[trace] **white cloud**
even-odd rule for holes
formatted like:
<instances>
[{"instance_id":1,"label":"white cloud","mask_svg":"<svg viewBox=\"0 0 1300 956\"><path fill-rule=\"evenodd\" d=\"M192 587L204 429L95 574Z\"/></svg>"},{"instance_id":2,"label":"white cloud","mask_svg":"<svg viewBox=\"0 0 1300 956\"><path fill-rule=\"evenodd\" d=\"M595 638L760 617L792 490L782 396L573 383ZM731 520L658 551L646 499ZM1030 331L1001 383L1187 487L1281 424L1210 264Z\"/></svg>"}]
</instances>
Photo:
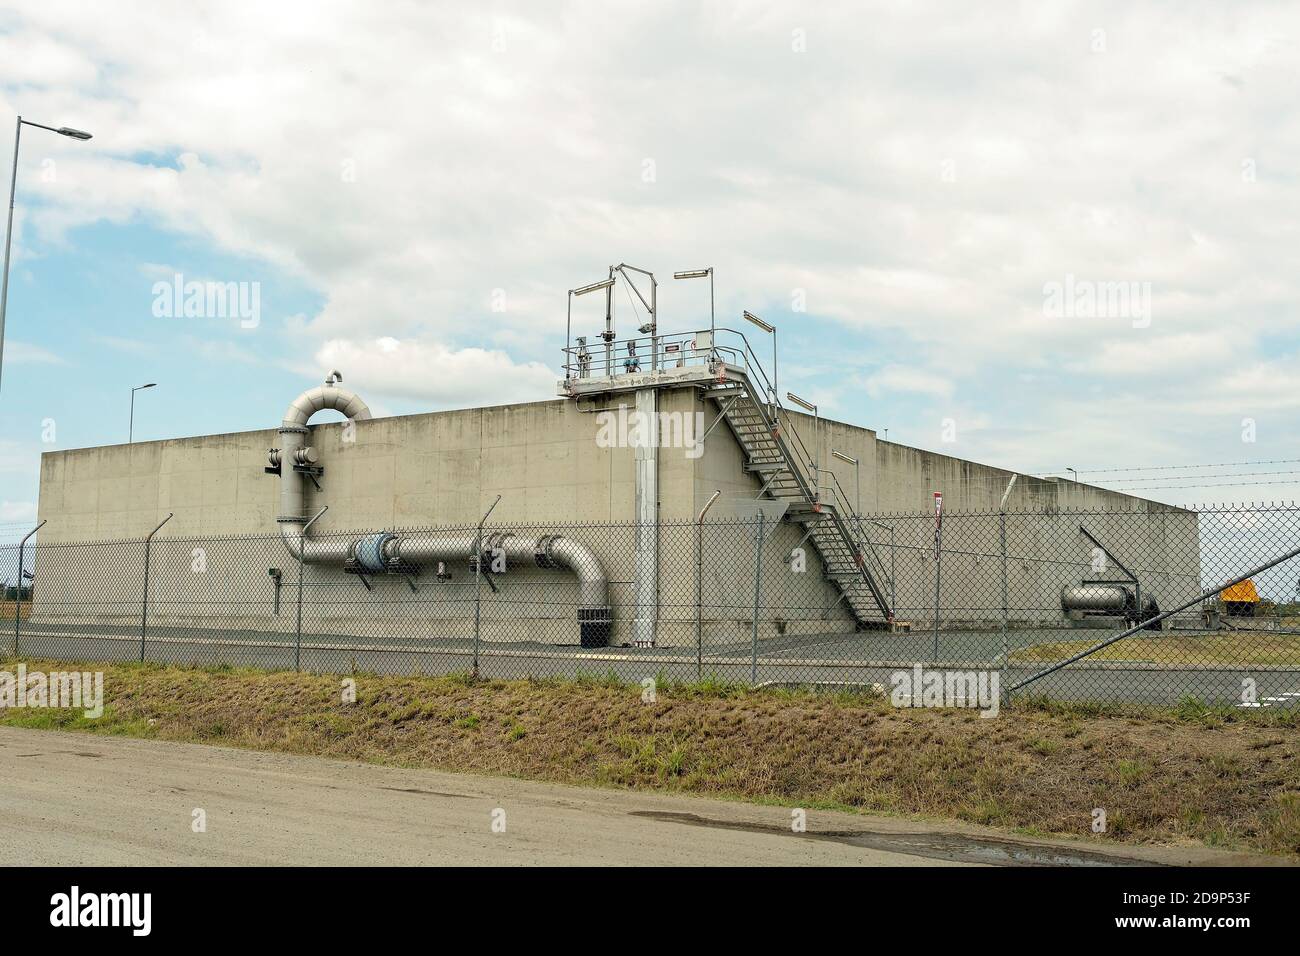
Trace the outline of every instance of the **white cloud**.
<instances>
[{"instance_id":1,"label":"white cloud","mask_svg":"<svg viewBox=\"0 0 1300 956\"><path fill-rule=\"evenodd\" d=\"M515 364L504 352L472 348L453 350L439 344L386 337L370 341L330 340L316 353L315 358L323 368L347 369L347 384L366 393L421 400L439 407L461 407L510 403L554 398L559 374L540 363Z\"/></svg>"},{"instance_id":2,"label":"white cloud","mask_svg":"<svg viewBox=\"0 0 1300 956\"><path fill-rule=\"evenodd\" d=\"M952 395L954 386L953 380L949 377L922 369L896 365L889 365L867 377L864 384L867 392L874 399L891 392L902 392L928 395L940 398L946 398Z\"/></svg>"},{"instance_id":3,"label":"white cloud","mask_svg":"<svg viewBox=\"0 0 1300 956\"><path fill-rule=\"evenodd\" d=\"M19 502L4 500L0 500L0 522L19 522L34 521L37 511L35 503L26 501Z\"/></svg>"},{"instance_id":4,"label":"white cloud","mask_svg":"<svg viewBox=\"0 0 1300 956\"><path fill-rule=\"evenodd\" d=\"M1279 336L1296 337L1300 274L1293 266L1300 185L1285 159L1300 152L1300 104L1291 37L1300 33L1300 9L1233 3L1194 15L1122 3L977 9L763 3L627 7L615 18L598 2L492 10L448 5L194 3L162 13L151 3L115 3L113 17L84 17L80 4L53 0L8 13L0 53L0 108L92 129L97 138L82 145L44 134L24 141L24 186L35 199L18 241L33 249L87 220L148 221L221 252L292 274L324 303L257 350L271 364L313 355L380 393L449 405L551 396L568 290L622 259L658 270L715 265L720 320L747 308L777 318L801 289L809 312L890 343L886 366L867 381L867 393L939 397L991 422L974 453L1032 462L1049 453L1072 458L1198 454L1206 440L1188 416L1230 418L1292 402L1294 375L1266 351ZM1042 285L1070 274L1086 281L1151 282L1152 326L1045 320ZM700 327L707 317L707 293L698 282L660 285L662 328ZM1042 394L995 409L974 407L1000 385L1032 371ZM1108 391L1056 389L1064 372L1108 381ZM577 330L595 332L599 308L575 304ZM801 341L782 324L782 360L797 364ZM1106 25L1106 53L1089 48L1097 24ZM806 34L807 53L791 50L793 28ZM59 176L44 182L40 163L53 157ZM505 311L491 311L493 289L505 290ZM403 343L395 355L374 344L387 336ZM629 331L631 313L620 299L619 331Z\"/></svg>"},{"instance_id":5,"label":"white cloud","mask_svg":"<svg viewBox=\"0 0 1300 956\"><path fill-rule=\"evenodd\" d=\"M4 342L4 361L22 364L66 364L65 359L53 352L41 347L20 341L11 340Z\"/></svg>"}]
</instances>

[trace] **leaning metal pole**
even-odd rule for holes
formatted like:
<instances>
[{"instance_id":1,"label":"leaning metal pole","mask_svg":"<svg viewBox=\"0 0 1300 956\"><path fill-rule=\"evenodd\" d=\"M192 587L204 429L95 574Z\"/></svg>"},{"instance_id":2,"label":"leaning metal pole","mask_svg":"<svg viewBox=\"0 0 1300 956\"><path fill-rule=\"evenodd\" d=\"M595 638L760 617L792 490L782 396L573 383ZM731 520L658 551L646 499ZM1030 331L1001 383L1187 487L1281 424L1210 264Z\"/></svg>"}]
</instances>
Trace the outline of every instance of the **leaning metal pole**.
<instances>
[{"instance_id":1,"label":"leaning metal pole","mask_svg":"<svg viewBox=\"0 0 1300 956\"><path fill-rule=\"evenodd\" d=\"M15 590L15 620L14 643L14 656L17 657L19 653L19 642L24 562L24 550L26 542L46 523L48 519L42 521L22 538L19 545L18 554L17 580Z\"/></svg>"},{"instance_id":2,"label":"leaning metal pole","mask_svg":"<svg viewBox=\"0 0 1300 956\"><path fill-rule=\"evenodd\" d=\"M151 541L155 534L173 517L173 513L169 513L167 517L154 528L145 540L144 579L143 588L141 633L139 662L145 661L145 649L146 645L149 580Z\"/></svg>"},{"instance_id":3,"label":"leaning metal pole","mask_svg":"<svg viewBox=\"0 0 1300 956\"><path fill-rule=\"evenodd\" d=\"M1030 684L1140 631L1217 595L1223 591L1295 557L1300 556L1300 546L1231 580L1204 591L1196 597L1178 606L1137 624L1122 632L1036 673L1012 686L1008 691L1014 691Z\"/></svg>"}]
</instances>

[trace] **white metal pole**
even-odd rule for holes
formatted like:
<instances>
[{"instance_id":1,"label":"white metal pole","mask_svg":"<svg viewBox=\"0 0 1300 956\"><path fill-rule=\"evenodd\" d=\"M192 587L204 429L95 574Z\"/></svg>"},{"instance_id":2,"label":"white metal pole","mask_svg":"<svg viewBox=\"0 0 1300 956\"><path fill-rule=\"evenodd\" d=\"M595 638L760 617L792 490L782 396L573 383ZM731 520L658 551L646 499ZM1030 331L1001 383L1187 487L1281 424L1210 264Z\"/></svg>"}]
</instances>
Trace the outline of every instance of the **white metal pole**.
<instances>
[{"instance_id":1,"label":"white metal pole","mask_svg":"<svg viewBox=\"0 0 1300 956\"><path fill-rule=\"evenodd\" d=\"M9 202L3 265L3 273L0 279L0 377L3 370L3 352L8 281L9 275L16 188L16 176L18 164L22 119L19 114L16 124L14 153Z\"/></svg>"}]
</instances>

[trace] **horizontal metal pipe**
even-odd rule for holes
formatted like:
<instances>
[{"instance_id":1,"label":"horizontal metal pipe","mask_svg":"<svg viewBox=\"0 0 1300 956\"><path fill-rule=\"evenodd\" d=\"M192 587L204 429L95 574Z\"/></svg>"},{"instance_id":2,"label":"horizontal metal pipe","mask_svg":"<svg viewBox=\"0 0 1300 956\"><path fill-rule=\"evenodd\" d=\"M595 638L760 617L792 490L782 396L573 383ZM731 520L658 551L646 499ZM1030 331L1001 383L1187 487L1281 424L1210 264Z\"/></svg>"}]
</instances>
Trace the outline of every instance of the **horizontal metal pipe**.
<instances>
[{"instance_id":1,"label":"horizontal metal pipe","mask_svg":"<svg viewBox=\"0 0 1300 956\"><path fill-rule=\"evenodd\" d=\"M316 462L315 452L306 446L307 424L317 411L334 408L355 422L373 417L366 403L353 392L336 384L343 376L332 370L325 384L304 392L288 406L279 429L280 511L277 521L285 547L293 558L304 563L338 565L357 555L357 542L365 543L361 557L368 568L381 560L397 559L415 564L469 560L475 555L476 535L467 531L384 536L308 538L304 513L304 474L294 470L293 465ZM608 578L598 558L582 543L555 534L528 539L507 531L487 535L481 543L489 564L496 549L502 551L508 565L564 568L574 573L578 581L579 611L604 611L598 618L607 622L609 607Z\"/></svg>"}]
</instances>

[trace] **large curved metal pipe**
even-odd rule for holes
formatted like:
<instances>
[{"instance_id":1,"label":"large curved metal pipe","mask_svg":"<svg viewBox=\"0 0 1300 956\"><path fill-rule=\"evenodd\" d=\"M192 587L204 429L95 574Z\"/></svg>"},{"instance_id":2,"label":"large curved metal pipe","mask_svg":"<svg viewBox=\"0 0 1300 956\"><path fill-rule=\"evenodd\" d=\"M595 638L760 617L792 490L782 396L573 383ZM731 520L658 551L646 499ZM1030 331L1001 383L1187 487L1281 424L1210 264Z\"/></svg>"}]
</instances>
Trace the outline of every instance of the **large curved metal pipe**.
<instances>
[{"instance_id":1,"label":"large curved metal pipe","mask_svg":"<svg viewBox=\"0 0 1300 956\"><path fill-rule=\"evenodd\" d=\"M306 391L288 406L279 429L280 448L272 451L272 461L280 465L280 505L277 519L286 548L295 559L307 563L342 564L351 558L366 563L395 560L417 564L473 559L477 535L465 532L372 535L357 541L351 537L309 538L305 534L304 495L304 474L293 469L295 464L311 464L316 460L314 450L306 446L307 424L315 413L326 408L340 411L354 422L372 418L368 405L354 393L335 384L343 379L339 372L331 371L324 385ZM534 539L499 531L488 535L479 542L483 559L489 566L498 553L503 554L508 565L568 569L578 580L578 617L582 646L607 646L611 631L608 578L598 558L583 543L558 535L543 535Z\"/></svg>"},{"instance_id":2,"label":"large curved metal pipe","mask_svg":"<svg viewBox=\"0 0 1300 956\"><path fill-rule=\"evenodd\" d=\"M373 417L366 403L353 392L334 384L343 378L336 370L331 372L324 385L307 390L290 404L284 415L279 429L280 503L277 521L284 544L294 558L316 563L341 563L348 555L349 542L342 539L306 539L304 532L306 517L304 513L304 475L292 467L312 452L306 448L307 424L316 412L327 409L338 410L353 421L367 420Z\"/></svg>"},{"instance_id":3,"label":"large curved metal pipe","mask_svg":"<svg viewBox=\"0 0 1300 956\"><path fill-rule=\"evenodd\" d=\"M581 645L585 647L603 647L609 644L612 631L612 616L609 600L608 578L600 561L584 544L561 535L543 535L537 538L525 537L511 533L491 533L479 540L476 534L464 532L443 532L388 537L383 544L383 560L417 563L474 559L476 543L481 551L479 558L489 568L500 558L504 558L506 568L533 565L546 569L566 569L574 573L578 583L578 602L577 615Z\"/></svg>"}]
</instances>

